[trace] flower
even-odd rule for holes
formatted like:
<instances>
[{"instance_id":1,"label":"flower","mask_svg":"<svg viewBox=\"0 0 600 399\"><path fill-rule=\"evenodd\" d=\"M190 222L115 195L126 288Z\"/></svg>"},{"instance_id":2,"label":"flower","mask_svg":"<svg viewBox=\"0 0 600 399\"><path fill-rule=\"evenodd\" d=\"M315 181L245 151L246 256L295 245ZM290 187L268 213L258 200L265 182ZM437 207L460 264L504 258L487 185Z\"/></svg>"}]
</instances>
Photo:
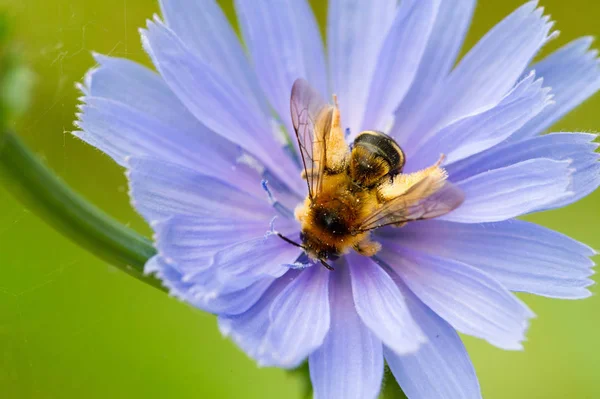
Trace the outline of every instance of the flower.
<instances>
[{"instance_id":1,"label":"flower","mask_svg":"<svg viewBox=\"0 0 600 399\"><path fill-rule=\"evenodd\" d=\"M294 368L307 358L316 398L375 398L379 392L385 360L409 398L477 398L481 395L476 375L457 331L479 337L502 349L520 350L532 311L511 292L525 292L555 298L587 298L595 251L565 235L514 218L525 214L565 206L593 192L600 183L600 167L592 133L541 133L600 88L600 68L589 37L575 40L532 66L534 55L556 34L535 1L524 4L494 27L454 66L475 6L475 0L392 0L330 0L327 30L327 56L313 15L306 0L235 1L247 54L219 7L213 1L161 0L164 22L157 17L141 30L142 41L158 73L127 60L95 54L98 66L88 73L81 88L84 94L76 135L126 167L134 206L153 226L158 254L147 263L146 271L158 275L173 295L195 306L218 315L220 329L261 365ZM291 152L290 90L296 78L304 78L326 98L336 92L349 140L364 128L387 131L402 147L407 157L405 173L433 164L442 152L450 181L461 189L466 199L458 209L437 219L375 230L373 237L383 248L372 258L351 253L334 262L335 271L307 264L302 250L279 238L274 231L297 238L300 227L292 212L308 193Z\"/></svg>"}]
</instances>

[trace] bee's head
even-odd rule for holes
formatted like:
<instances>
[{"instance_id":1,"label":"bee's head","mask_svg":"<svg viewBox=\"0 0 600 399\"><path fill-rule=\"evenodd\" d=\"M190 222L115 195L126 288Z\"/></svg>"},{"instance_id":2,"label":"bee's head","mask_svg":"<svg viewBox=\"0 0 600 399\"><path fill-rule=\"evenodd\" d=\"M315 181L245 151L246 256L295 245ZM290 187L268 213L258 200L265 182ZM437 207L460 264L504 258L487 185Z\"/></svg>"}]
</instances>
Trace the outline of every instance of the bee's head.
<instances>
[{"instance_id":1,"label":"bee's head","mask_svg":"<svg viewBox=\"0 0 600 399\"><path fill-rule=\"evenodd\" d=\"M325 245L316 237L308 231L303 231L300 233L300 237L302 244L302 246L306 253L311 259L316 260L322 261L331 260L335 260L339 258L339 254L337 253L336 249Z\"/></svg>"}]
</instances>

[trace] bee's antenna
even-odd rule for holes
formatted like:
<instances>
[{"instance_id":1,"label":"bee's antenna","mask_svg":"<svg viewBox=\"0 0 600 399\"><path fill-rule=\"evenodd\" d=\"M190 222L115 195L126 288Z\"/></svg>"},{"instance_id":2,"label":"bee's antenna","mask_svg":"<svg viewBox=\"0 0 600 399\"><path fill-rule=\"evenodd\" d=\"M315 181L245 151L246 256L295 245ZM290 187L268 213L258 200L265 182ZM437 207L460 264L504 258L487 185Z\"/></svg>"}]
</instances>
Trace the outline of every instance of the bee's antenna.
<instances>
[{"instance_id":1,"label":"bee's antenna","mask_svg":"<svg viewBox=\"0 0 600 399\"><path fill-rule=\"evenodd\" d=\"M285 236L278 232L276 234L282 239L286 242L290 244L303 249L306 250L306 249L303 245L299 244ZM321 264L327 269L331 271L336 270L324 260L320 259Z\"/></svg>"},{"instance_id":2,"label":"bee's antenna","mask_svg":"<svg viewBox=\"0 0 600 399\"><path fill-rule=\"evenodd\" d=\"M332 271L336 270L330 265L322 259L320 259L321 264L327 269L331 271Z\"/></svg>"},{"instance_id":3,"label":"bee's antenna","mask_svg":"<svg viewBox=\"0 0 600 399\"><path fill-rule=\"evenodd\" d=\"M300 248L305 249L305 248L303 245L299 244L292 240L288 238L281 234L282 233L277 232L276 234L282 239L288 243Z\"/></svg>"}]
</instances>

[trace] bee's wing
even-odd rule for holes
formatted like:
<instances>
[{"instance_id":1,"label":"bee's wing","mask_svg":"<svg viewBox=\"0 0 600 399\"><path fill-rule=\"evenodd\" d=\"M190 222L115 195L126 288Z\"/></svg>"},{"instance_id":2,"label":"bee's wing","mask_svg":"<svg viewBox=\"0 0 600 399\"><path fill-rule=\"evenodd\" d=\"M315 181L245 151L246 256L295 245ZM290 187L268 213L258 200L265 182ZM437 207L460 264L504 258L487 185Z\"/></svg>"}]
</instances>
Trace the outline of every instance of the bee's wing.
<instances>
[{"instance_id":1,"label":"bee's wing","mask_svg":"<svg viewBox=\"0 0 600 399\"><path fill-rule=\"evenodd\" d=\"M326 140L331 128L333 107L326 103L319 94L304 79L298 79L293 84L290 104L292 120L304 169L304 174L308 187L309 197L312 201L316 194L320 192L326 157Z\"/></svg>"},{"instance_id":2,"label":"bee's wing","mask_svg":"<svg viewBox=\"0 0 600 399\"><path fill-rule=\"evenodd\" d=\"M430 196L424 197L422 194L428 191L432 184L437 184L436 179L429 177L425 177L400 196L393 198L363 220L358 230L360 232L372 230L383 226L401 224L406 222L434 218L446 214L460 206L464 200L464 196L461 190L451 183L446 181L440 189Z\"/></svg>"}]
</instances>

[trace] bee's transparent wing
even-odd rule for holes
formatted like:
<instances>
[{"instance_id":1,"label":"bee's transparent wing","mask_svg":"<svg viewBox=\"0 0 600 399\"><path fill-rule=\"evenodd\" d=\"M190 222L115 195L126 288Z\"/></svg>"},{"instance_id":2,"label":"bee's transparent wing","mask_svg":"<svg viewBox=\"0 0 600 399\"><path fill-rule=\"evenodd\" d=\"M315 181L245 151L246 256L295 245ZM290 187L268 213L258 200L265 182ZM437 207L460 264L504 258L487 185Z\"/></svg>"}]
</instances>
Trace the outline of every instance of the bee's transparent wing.
<instances>
[{"instance_id":1,"label":"bee's transparent wing","mask_svg":"<svg viewBox=\"0 0 600 399\"><path fill-rule=\"evenodd\" d=\"M362 221L358 231L362 232L371 230L388 225L399 225L411 221L435 218L448 213L460 206L464 200L464 196L461 190L450 182L445 182L443 186L435 193L427 197L423 197L422 193L428 191L428 187L432 184L437 184L434 178L427 177L422 180L413 186L405 193L387 202L381 207L367 217Z\"/></svg>"},{"instance_id":2,"label":"bee's transparent wing","mask_svg":"<svg viewBox=\"0 0 600 399\"><path fill-rule=\"evenodd\" d=\"M304 170L303 176L307 182L309 197L312 201L316 194L321 191L321 186L326 156L326 139L330 132L331 126L333 107L325 102L316 90L314 90L304 79L299 79L294 82L292 89L290 106L292 121Z\"/></svg>"}]
</instances>

